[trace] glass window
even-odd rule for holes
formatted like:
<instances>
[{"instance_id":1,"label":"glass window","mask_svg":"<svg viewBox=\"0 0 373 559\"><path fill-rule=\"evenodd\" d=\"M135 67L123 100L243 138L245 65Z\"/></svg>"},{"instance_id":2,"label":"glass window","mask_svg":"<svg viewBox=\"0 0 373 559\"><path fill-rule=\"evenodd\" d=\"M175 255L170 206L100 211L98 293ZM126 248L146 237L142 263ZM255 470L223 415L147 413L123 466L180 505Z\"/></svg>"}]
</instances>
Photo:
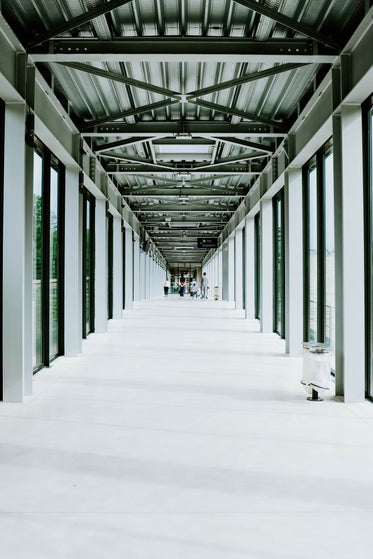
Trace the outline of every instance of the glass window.
<instances>
[{"instance_id":1,"label":"glass window","mask_svg":"<svg viewBox=\"0 0 373 559\"><path fill-rule=\"evenodd\" d=\"M83 241L83 267L82 271L83 285L83 295L82 299L83 307L82 327L83 331L82 334L84 339L89 333L94 331L94 261L95 239L95 199L85 190L83 193L83 233L82 237Z\"/></svg>"},{"instance_id":2,"label":"glass window","mask_svg":"<svg viewBox=\"0 0 373 559\"><path fill-rule=\"evenodd\" d=\"M63 287L62 283L63 273L63 240L62 229L63 219L62 213L64 196L63 175L59 164L48 150L37 141L37 147L34 152L33 187L33 328L33 367L35 371L46 365L48 366L51 360L63 351Z\"/></svg>"},{"instance_id":3,"label":"glass window","mask_svg":"<svg viewBox=\"0 0 373 559\"><path fill-rule=\"evenodd\" d=\"M255 223L254 221L255 231L255 281L255 318L260 319L261 311L261 223L260 212L255 217Z\"/></svg>"},{"instance_id":4,"label":"glass window","mask_svg":"<svg viewBox=\"0 0 373 559\"><path fill-rule=\"evenodd\" d=\"M49 258L49 356L52 358L58 354L59 346L58 342L59 338L59 314L58 310L59 300L59 285L58 281L59 271L59 261L58 254L59 242L58 235L59 231L58 224L58 173L52 166L50 178L50 203L49 226L50 230L49 235L49 243L50 247Z\"/></svg>"},{"instance_id":5,"label":"glass window","mask_svg":"<svg viewBox=\"0 0 373 559\"><path fill-rule=\"evenodd\" d=\"M43 158L36 152L34 152L33 189L33 283L33 298L32 305L33 327L32 337L33 355L33 368L36 368L43 364L42 343L42 236L42 191L43 169Z\"/></svg>"},{"instance_id":6,"label":"glass window","mask_svg":"<svg viewBox=\"0 0 373 559\"><path fill-rule=\"evenodd\" d=\"M107 219L107 304L108 306L107 311L107 315L108 319L113 319L113 216L110 214L108 214Z\"/></svg>"},{"instance_id":7,"label":"glass window","mask_svg":"<svg viewBox=\"0 0 373 559\"><path fill-rule=\"evenodd\" d=\"M368 286L368 301L370 298L370 364L368 367L368 396L373 399L373 105L373 96L369 101L368 115L367 144L367 165L366 174L369 185L368 191L370 198L370 208L368 220L370 221L370 230L368 246L368 259L370 270L370 274Z\"/></svg>"},{"instance_id":8,"label":"glass window","mask_svg":"<svg viewBox=\"0 0 373 559\"><path fill-rule=\"evenodd\" d=\"M3 201L4 179L4 136L5 104L0 98L0 232L3 231ZM0 256L0 316L3 316L3 239L1 233L0 234L1 239ZM2 366L3 362L3 323L1 319L0 324L0 401L3 397L3 370Z\"/></svg>"},{"instance_id":9,"label":"glass window","mask_svg":"<svg viewBox=\"0 0 373 559\"><path fill-rule=\"evenodd\" d=\"M308 328L309 326L308 339L311 341L317 341L318 310L318 261L317 238L317 229L318 225L317 212L317 175L316 166L308 172L308 282Z\"/></svg>"},{"instance_id":10,"label":"glass window","mask_svg":"<svg viewBox=\"0 0 373 559\"><path fill-rule=\"evenodd\" d=\"M306 258L305 277L306 301L305 324L305 339L320 342L330 346L334 349L335 345L335 244L334 221L334 189L333 160L331 142L328 142L314 157L306 170L306 194L305 198L306 208L305 220L307 224L305 250ZM334 364L332 359L332 369Z\"/></svg>"},{"instance_id":11,"label":"glass window","mask_svg":"<svg viewBox=\"0 0 373 559\"><path fill-rule=\"evenodd\" d=\"M334 216L334 196L333 157L331 152L324 155L324 220L325 226L324 245L325 271L325 304L324 308L325 315L324 319L325 323L325 343L335 349L335 251Z\"/></svg>"},{"instance_id":12,"label":"glass window","mask_svg":"<svg viewBox=\"0 0 373 559\"><path fill-rule=\"evenodd\" d=\"M284 237L284 201L283 190L273 199L273 231L274 237L273 241L274 253L274 307L273 330L278 333L281 337L285 337L285 286Z\"/></svg>"}]
</instances>

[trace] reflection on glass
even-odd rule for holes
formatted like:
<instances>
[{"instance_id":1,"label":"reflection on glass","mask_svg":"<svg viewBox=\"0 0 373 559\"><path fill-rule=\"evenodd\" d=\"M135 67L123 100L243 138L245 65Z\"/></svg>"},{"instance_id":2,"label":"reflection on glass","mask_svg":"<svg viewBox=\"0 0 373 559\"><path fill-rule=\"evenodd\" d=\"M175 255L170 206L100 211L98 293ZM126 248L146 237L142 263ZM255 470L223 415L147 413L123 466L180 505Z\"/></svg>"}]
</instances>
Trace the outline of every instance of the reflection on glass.
<instances>
[{"instance_id":1,"label":"reflection on glass","mask_svg":"<svg viewBox=\"0 0 373 559\"><path fill-rule=\"evenodd\" d=\"M33 184L33 226L32 230L33 250L33 286L32 309L32 318L33 322L32 335L33 359L33 368L39 367L42 363L43 359L42 354L42 303L41 290L42 268L42 170L43 162L41 156L34 152L34 159Z\"/></svg>"},{"instance_id":2,"label":"reflection on glass","mask_svg":"<svg viewBox=\"0 0 373 559\"><path fill-rule=\"evenodd\" d=\"M371 261L371 336L373 336L373 108L371 108L369 116L369 143L370 141L369 150L370 178L371 210L370 208L371 218L371 257L370 255ZM370 396L373 397L373 361L371 364L370 392ZM371 341L371 348L373 348L373 338ZM373 352L371 349L371 359L373 359Z\"/></svg>"},{"instance_id":3,"label":"reflection on glass","mask_svg":"<svg viewBox=\"0 0 373 559\"><path fill-rule=\"evenodd\" d=\"M53 357L58 354L58 172L53 168L51 168L50 199L50 247L49 282L49 355Z\"/></svg>"},{"instance_id":4,"label":"reflection on glass","mask_svg":"<svg viewBox=\"0 0 373 559\"><path fill-rule=\"evenodd\" d=\"M86 308L85 306L86 314L86 334L90 333L91 329L91 214L90 207L91 203L87 198L85 202L86 222L86 229L85 233L86 237L85 252L85 275L86 279L85 284Z\"/></svg>"},{"instance_id":5,"label":"reflection on glass","mask_svg":"<svg viewBox=\"0 0 373 559\"><path fill-rule=\"evenodd\" d=\"M309 209L308 238L308 259L309 281L308 305L309 327L309 341L318 341L317 336L317 280L318 271L317 260L317 177L316 168L314 168L309 171L308 178L308 205Z\"/></svg>"},{"instance_id":6,"label":"reflection on glass","mask_svg":"<svg viewBox=\"0 0 373 559\"><path fill-rule=\"evenodd\" d=\"M282 277L283 255L282 246L283 248L282 237L283 234L282 229L282 200L277 198L276 202L276 241L275 239L276 261L275 263L276 269L276 331L282 336L282 289Z\"/></svg>"},{"instance_id":7,"label":"reflection on glass","mask_svg":"<svg viewBox=\"0 0 373 559\"><path fill-rule=\"evenodd\" d=\"M255 318L260 319L261 297L261 272L260 263L261 241L261 227L260 212L255 217L255 280Z\"/></svg>"},{"instance_id":8,"label":"reflection on glass","mask_svg":"<svg viewBox=\"0 0 373 559\"><path fill-rule=\"evenodd\" d=\"M325 317L325 343L335 348L335 250L334 227L334 194L333 171L333 160L332 153L328 153L324 158L324 194L325 212L324 216L325 222L325 245L324 249L325 259Z\"/></svg>"}]
</instances>

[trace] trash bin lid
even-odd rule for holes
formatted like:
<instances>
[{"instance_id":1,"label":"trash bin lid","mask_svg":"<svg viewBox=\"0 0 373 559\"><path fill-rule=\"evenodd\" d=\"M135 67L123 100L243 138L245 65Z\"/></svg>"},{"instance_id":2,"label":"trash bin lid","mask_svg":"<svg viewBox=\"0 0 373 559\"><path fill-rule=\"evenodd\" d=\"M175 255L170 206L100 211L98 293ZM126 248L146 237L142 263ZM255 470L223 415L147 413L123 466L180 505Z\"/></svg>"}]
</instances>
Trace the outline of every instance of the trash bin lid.
<instances>
[{"instance_id":1,"label":"trash bin lid","mask_svg":"<svg viewBox=\"0 0 373 559\"><path fill-rule=\"evenodd\" d=\"M320 346L313 346L315 347L311 347L310 350L311 353L324 354L328 354L330 353L330 349L326 347Z\"/></svg>"}]
</instances>

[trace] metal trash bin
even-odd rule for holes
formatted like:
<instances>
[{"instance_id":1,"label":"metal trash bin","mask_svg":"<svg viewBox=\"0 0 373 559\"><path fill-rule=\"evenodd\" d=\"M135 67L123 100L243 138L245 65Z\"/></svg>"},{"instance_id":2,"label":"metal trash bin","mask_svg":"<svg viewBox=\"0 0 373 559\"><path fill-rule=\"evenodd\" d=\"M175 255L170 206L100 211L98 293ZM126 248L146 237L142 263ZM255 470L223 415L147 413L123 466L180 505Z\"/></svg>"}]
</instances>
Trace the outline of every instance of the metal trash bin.
<instances>
[{"instance_id":1,"label":"metal trash bin","mask_svg":"<svg viewBox=\"0 0 373 559\"><path fill-rule=\"evenodd\" d=\"M322 398L319 397L319 393L325 393L329 390L330 374L330 349L323 344L308 342L303 343L303 367L301 383L309 394L313 395L306 399L313 401L322 401Z\"/></svg>"},{"instance_id":2,"label":"metal trash bin","mask_svg":"<svg viewBox=\"0 0 373 559\"><path fill-rule=\"evenodd\" d=\"M220 297L219 288L220 287L216 286L214 288L214 300L219 300Z\"/></svg>"}]
</instances>

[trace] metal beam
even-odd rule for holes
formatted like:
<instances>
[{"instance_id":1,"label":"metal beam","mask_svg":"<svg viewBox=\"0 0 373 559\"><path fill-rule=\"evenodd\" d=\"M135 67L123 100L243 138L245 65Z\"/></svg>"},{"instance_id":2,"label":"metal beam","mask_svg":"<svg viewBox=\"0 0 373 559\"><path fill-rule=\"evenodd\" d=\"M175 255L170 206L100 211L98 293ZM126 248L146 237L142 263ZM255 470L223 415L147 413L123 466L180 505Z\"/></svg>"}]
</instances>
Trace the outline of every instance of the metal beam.
<instances>
[{"instance_id":1,"label":"metal beam","mask_svg":"<svg viewBox=\"0 0 373 559\"><path fill-rule=\"evenodd\" d=\"M213 214L227 214L227 220L234 213L235 209L229 209L231 210L215 208L208 209L188 209L186 205L186 208L174 207L171 209L167 208L149 209L144 209L130 208L135 214L146 215L159 214L163 214L167 216L180 215L184 216L185 215L191 216L196 219L198 216L205 217L209 217Z\"/></svg>"},{"instance_id":2,"label":"metal beam","mask_svg":"<svg viewBox=\"0 0 373 559\"><path fill-rule=\"evenodd\" d=\"M175 98L181 101L181 95L178 93L171 90L154 85L146 83L145 82L127 77L121 74L101 69L91 65L71 62L62 62L61 65L91 74L115 81L121 82L131 86L149 91L168 97Z\"/></svg>"},{"instance_id":3,"label":"metal beam","mask_svg":"<svg viewBox=\"0 0 373 559\"><path fill-rule=\"evenodd\" d=\"M237 163L243 161L249 161L259 159L261 159L266 156L262 154L250 154L246 155L244 154L218 160L215 163L198 165L196 166L196 170L201 169L215 168L216 166L223 165L231 163Z\"/></svg>"},{"instance_id":4,"label":"metal beam","mask_svg":"<svg viewBox=\"0 0 373 559\"><path fill-rule=\"evenodd\" d=\"M187 93L186 98L187 100L216 92L222 90L242 85L251 81L255 81L260 79L269 77L273 75L303 67L306 64L300 63L295 63L293 64L285 64L273 67L265 70L244 75L238 78L230 80Z\"/></svg>"},{"instance_id":5,"label":"metal beam","mask_svg":"<svg viewBox=\"0 0 373 559\"><path fill-rule=\"evenodd\" d=\"M143 143L152 139L152 137L134 137L132 138L119 140L114 142L108 143L93 147L93 152L98 153L105 152L103 151L108 151L114 148L127 146L132 145L138 143Z\"/></svg>"},{"instance_id":6,"label":"metal beam","mask_svg":"<svg viewBox=\"0 0 373 559\"><path fill-rule=\"evenodd\" d=\"M163 168L163 172L173 172L173 167L165 165L159 164L155 164L152 160L148 160L134 156L131 156L124 153L111 153L109 154L101 154L101 158L113 159L122 161L126 161L134 163L138 163L144 165L149 165L155 167Z\"/></svg>"},{"instance_id":7,"label":"metal beam","mask_svg":"<svg viewBox=\"0 0 373 559\"><path fill-rule=\"evenodd\" d=\"M246 147L260 151L265 153L270 154L274 153L275 148L271 146L267 146L263 144L248 141L237 138L232 138L216 137L215 140L218 141L231 144L233 145L237 145L241 147Z\"/></svg>"},{"instance_id":8,"label":"metal beam","mask_svg":"<svg viewBox=\"0 0 373 559\"><path fill-rule=\"evenodd\" d=\"M284 131L284 126L282 122L277 121L268 119L267 118L233 108L218 104L202 100L203 99L197 99L193 101L188 101L192 104L210 109L224 114L228 114L240 117L240 118L249 120L274 127Z\"/></svg>"},{"instance_id":9,"label":"metal beam","mask_svg":"<svg viewBox=\"0 0 373 559\"><path fill-rule=\"evenodd\" d=\"M62 33L65 33L70 31L91 21L92 20L128 3L133 0L112 0L103 4L69 20L60 24L56 25L52 29L40 34L32 41L27 44L27 49L31 49L36 46L57 36Z\"/></svg>"},{"instance_id":10,"label":"metal beam","mask_svg":"<svg viewBox=\"0 0 373 559\"><path fill-rule=\"evenodd\" d=\"M313 28L301 23L300 23L276 10L254 0L233 0L237 3L253 11L265 16L282 25L306 36L325 45L327 45L339 51L342 47L340 43L329 36L322 33Z\"/></svg>"},{"instance_id":11,"label":"metal beam","mask_svg":"<svg viewBox=\"0 0 373 559\"><path fill-rule=\"evenodd\" d=\"M246 190L239 192L235 190L231 191L224 189L219 190L217 189L196 189L192 188L164 189L161 186L159 190L151 188L149 191L144 189L138 193L132 190L121 189L121 193L123 197L141 199L154 198L165 199L170 198L189 197L194 198L194 197L210 199L217 198L225 199L234 198L240 198L245 196Z\"/></svg>"},{"instance_id":12,"label":"metal beam","mask_svg":"<svg viewBox=\"0 0 373 559\"><path fill-rule=\"evenodd\" d=\"M250 137L268 137L273 138L286 136L285 132L280 131L272 126L249 122L234 124L223 121L188 121L181 122L175 121L140 122L133 124L110 122L104 125L94 126L82 132L84 137L123 137L123 138L136 136L167 135L171 137L184 132L197 136L202 135L206 137L226 136L231 137L241 137L245 138Z\"/></svg>"},{"instance_id":13,"label":"metal beam","mask_svg":"<svg viewBox=\"0 0 373 559\"><path fill-rule=\"evenodd\" d=\"M175 100L169 99L153 103L143 106L135 108L129 109L110 115L106 115L90 121L84 123L80 125L81 132L95 126L118 119L132 116L140 114L167 107L174 104L178 103L180 102Z\"/></svg>"},{"instance_id":14,"label":"metal beam","mask_svg":"<svg viewBox=\"0 0 373 559\"><path fill-rule=\"evenodd\" d=\"M157 139L153 140L153 145L190 145L188 146L195 145L214 145L215 141L207 138L203 138L182 139L171 137L164 137Z\"/></svg>"},{"instance_id":15,"label":"metal beam","mask_svg":"<svg viewBox=\"0 0 373 559\"><path fill-rule=\"evenodd\" d=\"M321 45L315 45L313 40L295 39L273 39L261 41L239 37L164 37L122 37L111 41L87 38L77 39L57 39L28 51L34 62L81 62L83 55L85 62L139 62L143 61L170 62L258 62L273 64L278 63L332 63L336 55L335 49Z\"/></svg>"},{"instance_id":16,"label":"metal beam","mask_svg":"<svg viewBox=\"0 0 373 559\"><path fill-rule=\"evenodd\" d=\"M170 173L165 168L158 166L153 166L152 169L150 164L143 165L139 164L108 164L106 167L107 174L111 175L126 174L135 176L138 172L140 174L151 173L149 174ZM228 172L231 176L236 175L261 175L261 169L255 170L249 170L248 165L236 164L230 165L222 165L214 168L213 170L215 174L219 174L226 175ZM197 169L185 168L182 170L189 172L197 172L200 174L209 174L212 172L207 169ZM174 173L180 172L182 169L175 168Z\"/></svg>"}]
</instances>

